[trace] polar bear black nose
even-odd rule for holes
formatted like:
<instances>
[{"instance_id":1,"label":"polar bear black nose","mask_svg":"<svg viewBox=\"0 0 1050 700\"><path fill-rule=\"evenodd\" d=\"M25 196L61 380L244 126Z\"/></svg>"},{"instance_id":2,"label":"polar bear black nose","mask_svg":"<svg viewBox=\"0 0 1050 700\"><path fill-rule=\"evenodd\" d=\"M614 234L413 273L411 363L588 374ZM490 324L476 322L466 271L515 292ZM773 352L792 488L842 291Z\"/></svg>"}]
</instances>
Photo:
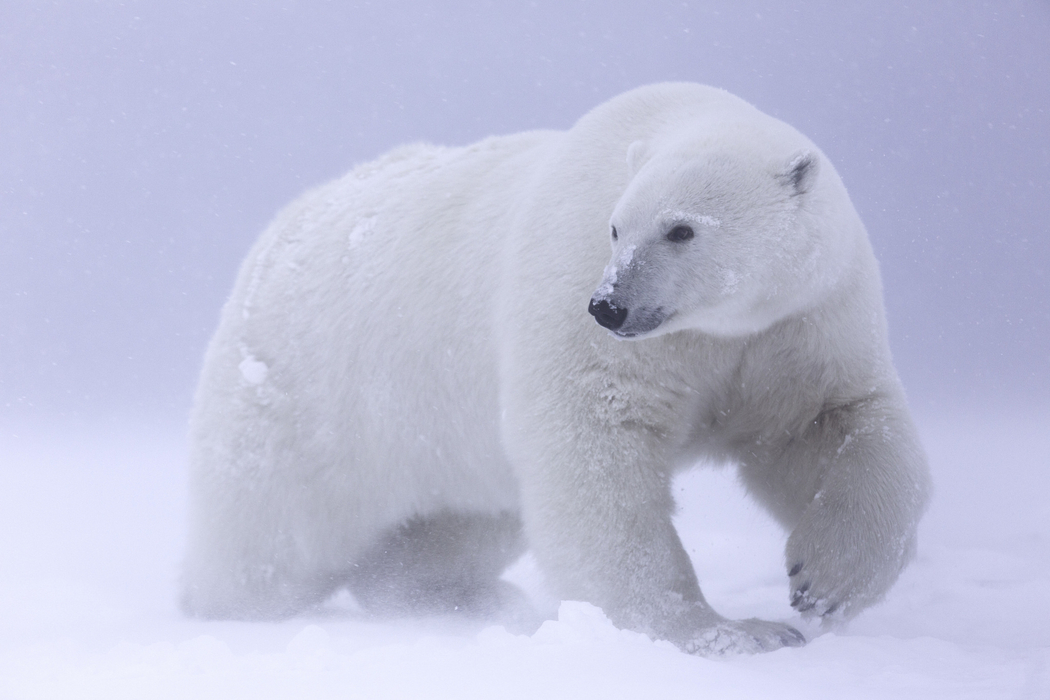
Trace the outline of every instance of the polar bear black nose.
<instances>
[{"instance_id":1,"label":"polar bear black nose","mask_svg":"<svg viewBox=\"0 0 1050 700\"><path fill-rule=\"evenodd\" d=\"M615 330L621 327L626 318L628 313L627 309L616 307L604 299L596 302L592 299L589 305L588 310L595 318L600 325L611 330Z\"/></svg>"}]
</instances>

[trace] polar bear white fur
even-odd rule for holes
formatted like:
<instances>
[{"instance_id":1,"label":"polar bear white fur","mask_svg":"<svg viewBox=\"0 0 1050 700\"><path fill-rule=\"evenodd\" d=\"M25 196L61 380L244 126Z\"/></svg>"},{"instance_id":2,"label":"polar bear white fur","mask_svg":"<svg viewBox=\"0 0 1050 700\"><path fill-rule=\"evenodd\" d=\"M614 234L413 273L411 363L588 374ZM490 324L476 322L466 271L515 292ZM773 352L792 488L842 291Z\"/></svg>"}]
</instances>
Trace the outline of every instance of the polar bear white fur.
<instances>
[{"instance_id":1,"label":"polar bear white fur","mask_svg":"<svg viewBox=\"0 0 1050 700\"><path fill-rule=\"evenodd\" d=\"M192 420L192 518L183 589L184 610L205 617L269 618L293 614L347 586L365 608L400 611L487 610L502 599L500 572L528 546L558 596L595 603L619 625L673 641L688 651L760 650L803 643L801 634L781 623L725 620L707 604L672 523L671 476L701 458L735 462L745 487L790 531L785 559L793 604L803 615L845 620L882 598L911 555L928 488L927 468L889 353L878 269L863 227L834 168L810 140L722 90L690 84L661 84L630 91L594 109L567 132L539 131L488 139L462 149L415 145L394 151L303 197L279 214L246 259L207 354Z\"/></svg>"}]
</instances>

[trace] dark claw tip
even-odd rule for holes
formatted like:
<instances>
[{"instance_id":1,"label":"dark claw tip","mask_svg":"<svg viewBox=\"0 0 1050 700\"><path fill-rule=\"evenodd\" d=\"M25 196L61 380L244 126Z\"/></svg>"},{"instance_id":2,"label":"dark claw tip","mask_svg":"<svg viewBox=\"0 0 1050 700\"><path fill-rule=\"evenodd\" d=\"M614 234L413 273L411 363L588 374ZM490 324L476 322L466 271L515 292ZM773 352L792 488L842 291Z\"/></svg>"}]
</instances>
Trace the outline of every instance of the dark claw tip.
<instances>
[{"instance_id":1,"label":"dark claw tip","mask_svg":"<svg viewBox=\"0 0 1050 700\"><path fill-rule=\"evenodd\" d=\"M790 569L788 573L789 577L793 577L801 571L803 567L803 563L799 562Z\"/></svg>"},{"instance_id":2,"label":"dark claw tip","mask_svg":"<svg viewBox=\"0 0 1050 700\"><path fill-rule=\"evenodd\" d=\"M815 603L810 601L810 597L806 595L812 583L807 581L799 586L792 594L790 601L791 606L796 608L800 611L808 610L814 607ZM805 605L804 608L799 606Z\"/></svg>"}]
</instances>

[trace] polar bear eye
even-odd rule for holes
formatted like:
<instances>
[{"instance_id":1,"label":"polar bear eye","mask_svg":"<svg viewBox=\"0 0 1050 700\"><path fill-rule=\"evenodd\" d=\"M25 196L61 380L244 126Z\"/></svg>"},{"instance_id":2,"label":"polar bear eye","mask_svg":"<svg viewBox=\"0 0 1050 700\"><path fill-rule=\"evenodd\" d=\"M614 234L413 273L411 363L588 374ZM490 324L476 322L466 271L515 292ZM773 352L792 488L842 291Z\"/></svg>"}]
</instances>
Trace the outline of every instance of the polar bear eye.
<instances>
[{"instance_id":1,"label":"polar bear eye","mask_svg":"<svg viewBox=\"0 0 1050 700\"><path fill-rule=\"evenodd\" d=\"M613 226L611 230L611 236L613 241L619 240L618 239L618 235L615 226Z\"/></svg>"},{"instance_id":2,"label":"polar bear eye","mask_svg":"<svg viewBox=\"0 0 1050 700\"><path fill-rule=\"evenodd\" d=\"M694 232L692 228L686 225L676 225L668 232L667 237L668 240L674 242L683 242L692 239L694 236Z\"/></svg>"}]
</instances>

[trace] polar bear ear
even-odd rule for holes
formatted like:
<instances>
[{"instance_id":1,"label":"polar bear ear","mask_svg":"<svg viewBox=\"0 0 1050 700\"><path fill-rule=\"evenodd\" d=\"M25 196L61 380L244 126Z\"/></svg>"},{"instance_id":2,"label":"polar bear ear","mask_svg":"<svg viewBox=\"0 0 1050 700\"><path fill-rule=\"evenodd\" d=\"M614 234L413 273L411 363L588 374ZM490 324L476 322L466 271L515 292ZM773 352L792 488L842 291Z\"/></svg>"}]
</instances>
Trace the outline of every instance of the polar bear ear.
<instances>
[{"instance_id":1,"label":"polar bear ear","mask_svg":"<svg viewBox=\"0 0 1050 700\"><path fill-rule=\"evenodd\" d=\"M780 182L792 189L794 195L800 195L809 191L815 182L819 172L819 157L811 151L802 151L791 157L786 166L777 177Z\"/></svg>"},{"instance_id":2,"label":"polar bear ear","mask_svg":"<svg viewBox=\"0 0 1050 700\"><path fill-rule=\"evenodd\" d=\"M626 161L632 175L636 174L648 157L648 148L646 143L640 140L631 143L627 150L626 157Z\"/></svg>"}]
</instances>

